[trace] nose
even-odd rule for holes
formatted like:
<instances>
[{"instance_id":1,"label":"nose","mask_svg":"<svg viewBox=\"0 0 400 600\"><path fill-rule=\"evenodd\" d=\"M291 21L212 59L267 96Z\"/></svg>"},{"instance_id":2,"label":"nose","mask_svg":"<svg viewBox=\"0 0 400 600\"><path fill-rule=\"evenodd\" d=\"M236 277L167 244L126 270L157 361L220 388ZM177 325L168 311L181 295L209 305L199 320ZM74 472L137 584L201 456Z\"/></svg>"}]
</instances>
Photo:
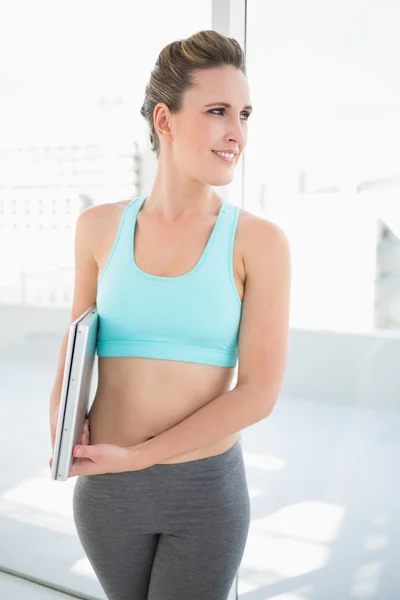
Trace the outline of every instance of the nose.
<instances>
[{"instance_id":1,"label":"nose","mask_svg":"<svg viewBox=\"0 0 400 600\"><path fill-rule=\"evenodd\" d=\"M228 132L228 137L229 141L235 141L239 145L243 145L246 139L245 125L245 121L240 118L236 119L232 119Z\"/></svg>"}]
</instances>

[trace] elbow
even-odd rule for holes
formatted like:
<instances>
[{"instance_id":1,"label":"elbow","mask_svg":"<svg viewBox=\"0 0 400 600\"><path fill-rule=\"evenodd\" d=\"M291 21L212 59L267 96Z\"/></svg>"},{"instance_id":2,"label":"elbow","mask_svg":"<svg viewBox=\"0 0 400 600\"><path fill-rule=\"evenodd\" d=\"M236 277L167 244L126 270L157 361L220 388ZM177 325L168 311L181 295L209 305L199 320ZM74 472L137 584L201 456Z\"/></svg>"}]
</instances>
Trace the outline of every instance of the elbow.
<instances>
[{"instance_id":1,"label":"elbow","mask_svg":"<svg viewBox=\"0 0 400 600\"><path fill-rule=\"evenodd\" d=\"M269 417L272 413L274 409L275 405L277 401L277 397L273 402L269 402L266 406L265 415L265 417Z\"/></svg>"},{"instance_id":2,"label":"elbow","mask_svg":"<svg viewBox=\"0 0 400 600\"><path fill-rule=\"evenodd\" d=\"M264 395L263 399L260 402L258 406L258 411L261 416L260 415L260 420L269 417L272 413L276 403L277 398L272 400L270 397Z\"/></svg>"},{"instance_id":3,"label":"elbow","mask_svg":"<svg viewBox=\"0 0 400 600\"><path fill-rule=\"evenodd\" d=\"M249 402L249 397L255 413L258 420L261 420L271 415L277 401L279 394L272 391L268 388L252 386L246 385L246 398Z\"/></svg>"},{"instance_id":4,"label":"elbow","mask_svg":"<svg viewBox=\"0 0 400 600\"><path fill-rule=\"evenodd\" d=\"M276 390L277 389L266 388L268 389L263 388L263 389L259 391L258 398L258 403L260 412L263 418L269 417L271 415L278 400L280 392L280 389Z\"/></svg>"}]
</instances>

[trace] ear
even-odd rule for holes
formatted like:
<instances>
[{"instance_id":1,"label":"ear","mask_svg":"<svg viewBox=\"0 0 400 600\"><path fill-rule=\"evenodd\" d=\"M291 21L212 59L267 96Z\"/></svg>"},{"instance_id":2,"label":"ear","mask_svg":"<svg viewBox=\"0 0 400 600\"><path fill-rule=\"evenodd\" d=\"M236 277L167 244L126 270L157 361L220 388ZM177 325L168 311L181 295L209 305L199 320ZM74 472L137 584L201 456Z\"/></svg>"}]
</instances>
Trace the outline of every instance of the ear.
<instances>
[{"instance_id":1,"label":"ear","mask_svg":"<svg viewBox=\"0 0 400 600\"><path fill-rule=\"evenodd\" d=\"M171 113L167 105L163 103L158 103L155 108L153 114L154 127L158 134L160 138L163 137L167 141L172 141L172 122Z\"/></svg>"}]
</instances>

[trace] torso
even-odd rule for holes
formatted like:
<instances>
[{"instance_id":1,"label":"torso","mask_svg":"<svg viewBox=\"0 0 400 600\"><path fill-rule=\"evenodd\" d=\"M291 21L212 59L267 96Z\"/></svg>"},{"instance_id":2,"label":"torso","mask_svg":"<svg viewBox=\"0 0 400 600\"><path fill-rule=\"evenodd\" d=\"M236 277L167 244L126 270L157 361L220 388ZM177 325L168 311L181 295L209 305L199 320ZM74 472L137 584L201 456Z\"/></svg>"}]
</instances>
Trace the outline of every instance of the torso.
<instances>
[{"instance_id":1,"label":"torso","mask_svg":"<svg viewBox=\"0 0 400 600\"><path fill-rule=\"evenodd\" d=\"M172 427L223 393L230 390L236 369L203 364L132 357L98 357L98 388L89 414L90 444L110 443L122 446L134 446ZM167 230L138 211L135 238L135 261L141 269L151 274L172 277L186 273L196 264L211 234L216 216L205 222L197 222L190 226ZM98 267L98 280L109 255L115 239L123 210L128 202L118 202L99 206L94 221L96 245L93 250ZM246 222L256 217L241 208L234 243L233 256L234 276L238 294L243 300L245 285L244 251L246 244ZM185 462L219 454L229 449L240 436L237 432L214 443L160 462L169 463Z\"/></svg>"}]
</instances>

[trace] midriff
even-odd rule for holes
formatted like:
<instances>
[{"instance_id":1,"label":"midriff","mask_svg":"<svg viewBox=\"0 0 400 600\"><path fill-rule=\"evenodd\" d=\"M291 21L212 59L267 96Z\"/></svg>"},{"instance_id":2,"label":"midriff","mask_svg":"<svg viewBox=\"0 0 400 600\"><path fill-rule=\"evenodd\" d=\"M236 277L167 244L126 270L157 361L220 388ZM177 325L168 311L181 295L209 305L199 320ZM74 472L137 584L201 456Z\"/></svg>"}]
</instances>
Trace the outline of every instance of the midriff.
<instances>
[{"instance_id":1,"label":"midriff","mask_svg":"<svg viewBox=\"0 0 400 600\"><path fill-rule=\"evenodd\" d=\"M100 357L98 361L98 387L89 416L90 436L90 444L109 443L124 446L133 446L153 437L180 422L221 394L230 389L235 369L187 362L130 357ZM168 463L183 462L219 454L230 448L239 437L239 432L221 439L214 443L160 462Z\"/></svg>"},{"instance_id":2,"label":"midriff","mask_svg":"<svg viewBox=\"0 0 400 600\"><path fill-rule=\"evenodd\" d=\"M137 357L98 357L98 386L89 415L90 444L107 443L123 446L135 446L174 426L231 388L236 369L196 363ZM190 270L196 262L210 235L214 223L205 224L205 228L200 228L198 223L194 224L192 231L185 225L186 252L182 252L182 236L163 231L158 224L152 223L139 210L135 246L135 255L140 267L149 273L175 277ZM101 218L104 235L99 235L95 256L99 268L98 279L110 252L117 232L124 203L109 205L107 219ZM216 455L228 450L239 439L240 431L223 437L216 442L159 462L161 464L184 462ZM243 298L245 276L241 237L241 222L249 213L241 210L235 238L233 260L235 281L240 298ZM166 265L161 263L159 248L169 247L170 264L175 265L170 276L166 270ZM174 250L172 243L176 239L180 240ZM146 264L139 260L141 255L146 258Z\"/></svg>"}]
</instances>

